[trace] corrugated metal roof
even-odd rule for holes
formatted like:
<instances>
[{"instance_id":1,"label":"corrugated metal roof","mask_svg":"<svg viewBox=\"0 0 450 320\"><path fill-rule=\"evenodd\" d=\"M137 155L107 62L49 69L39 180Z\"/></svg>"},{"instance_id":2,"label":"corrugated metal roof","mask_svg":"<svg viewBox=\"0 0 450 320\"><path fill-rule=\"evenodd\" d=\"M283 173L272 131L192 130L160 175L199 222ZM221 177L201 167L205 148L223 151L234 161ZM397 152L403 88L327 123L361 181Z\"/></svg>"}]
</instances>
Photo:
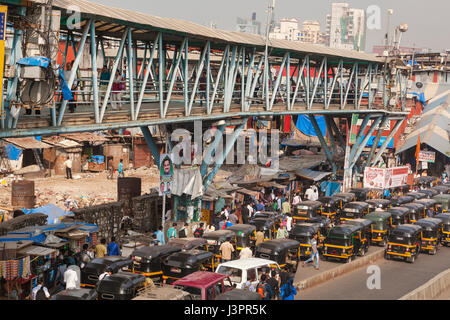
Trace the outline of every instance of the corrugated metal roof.
<instances>
[{"instance_id":1,"label":"corrugated metal roof","mask_svg":"<svg viewBox=\"0 0 450 320\"><path fill-rule=\"evenodd\" d=\"M103 136L97 135L89 132L85 132L83 133L77 133L63 134L60 136L79 142L105 142L109 141L109 139Z\"/></svg>"},{"instance_id":2,"label":"corrugated metal roof","mask_svg":"<svg viewBox=\"0 0 450 320\"><path fill-rule=\"evenodd\" d=\"M416 124L413 131L407 136L405 142L396 152L397 154L416 147L419 134L420 136L421 143L426 144L444 154L448 157L450 157L450 127L449 129L450 121L450 91L447 92L447 100L441 104L441 106L435 106L424 113L421 118Z\"/></svg>"},{"instance_id":3,"label":"corrugated metal roof","mask_svg":"<svg viewBox=\"0 0 450 320\"><path fill-rule=\"evenodd\" d=\"M53 147L50 145L37 140L33 137L28 137L26 138L11 138L3 139L3 140L12 144L21 149L45 149Z\"/></svg>"},{"instance_id":4,"label":"corrugated metal roof","mask_svg":"<svg viewBox=\"0 0 450 320\"><path fill-rule=\"evenodd\" d=\"M304 178L315 181L319 181L332 174L332 172L323 172L315 171L308 169L301 169L296 171L296 174L301 177Z\"/></svg>"},{"instance_id":5,"label":"corrugated metal roof","mask_svg":"<svg viewBox=\"0 0 450 320\"><path fill-rule=\"evenodd\" d=\"M114 22L126 24L143 29L171 31L180 35L189 35L192 37L206 38L216 42L224 42L265 47L265 37L258 35L248 34L214 29L191 22L170 18L164 18L138 12L94 3L84 0L53 0L53 6L63 9L81 7L81 13L106 21L113 19ZM347 50L331 48L319 45L309 44L284 40L271 39L268 44L275 49L288 50L304 54L308 53L333 57L341 57L345 59L383 63L383 59L370 54ZM44 3L44 0L30 0L31 2Z\"/></svg>"}]
</instances>

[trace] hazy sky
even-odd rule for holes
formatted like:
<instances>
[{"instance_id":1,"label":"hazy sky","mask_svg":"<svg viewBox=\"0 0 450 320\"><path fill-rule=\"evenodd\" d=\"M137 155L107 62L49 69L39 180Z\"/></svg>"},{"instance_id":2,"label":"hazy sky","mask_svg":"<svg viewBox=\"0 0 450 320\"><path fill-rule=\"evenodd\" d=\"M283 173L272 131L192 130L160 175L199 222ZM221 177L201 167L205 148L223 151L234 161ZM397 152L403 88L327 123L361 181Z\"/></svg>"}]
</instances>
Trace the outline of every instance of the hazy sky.
<instances>
[{"instance_id":1,"label":"hazy sky","mask_svg":"<svg viewBox=\"0 0 450 320\"><path fill-rule=\"evenodd\" d=\"M403 35L402 46L411 46L436 50L450 49L450 0L349 0L348 3L355 8L367 9L371 5L378 5L382 11L381 30L368 30L366 51L371 53L373 45L383 44L384 33L386 32L386 13L388 9L394 9L394 14L391 19L391 28L405 22L409 25L409 31ZM250 18L252 12L257 12L257 18L264 26L267 18L266 13L268 0L90 0L98 3L142 12L162 17L174 18L186 20L209 26L211 21L214 21L219 29L235 31L236 17ZM324 32L326 15L331 12L331 3L340 1L326 0L276 0L275 16L277 21L281 18L297 18L300 23L305 20L318 20L321 24L322 31Z\"/></svg>"}]
</instances>

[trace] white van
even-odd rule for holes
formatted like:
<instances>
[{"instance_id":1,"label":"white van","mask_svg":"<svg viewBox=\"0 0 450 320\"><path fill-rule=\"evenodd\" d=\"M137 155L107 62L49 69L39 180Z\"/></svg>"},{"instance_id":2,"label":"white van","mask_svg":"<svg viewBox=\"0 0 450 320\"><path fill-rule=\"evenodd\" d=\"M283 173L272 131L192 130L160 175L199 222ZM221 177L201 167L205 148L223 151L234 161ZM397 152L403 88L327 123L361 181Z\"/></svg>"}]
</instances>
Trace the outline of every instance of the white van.
<instances>
[{"instance_id":1,"label":"white van","mask_svg":"<svg viewBox=\"0 0 450 320\"><path fill-rule=\"evenodd\" d=\"M265 273L268 274L270 270L274 270L278 273L280 273L280 268L277 262L265 259L257 258L250 258L244 259L235 260L221 264L217 267L215 272L220 274L227 275L230 277L233 285L236 285L236 288L243 289L247 281L250 281L256 287L259 281L261 274Z\"/></svg>"}]
</instances>

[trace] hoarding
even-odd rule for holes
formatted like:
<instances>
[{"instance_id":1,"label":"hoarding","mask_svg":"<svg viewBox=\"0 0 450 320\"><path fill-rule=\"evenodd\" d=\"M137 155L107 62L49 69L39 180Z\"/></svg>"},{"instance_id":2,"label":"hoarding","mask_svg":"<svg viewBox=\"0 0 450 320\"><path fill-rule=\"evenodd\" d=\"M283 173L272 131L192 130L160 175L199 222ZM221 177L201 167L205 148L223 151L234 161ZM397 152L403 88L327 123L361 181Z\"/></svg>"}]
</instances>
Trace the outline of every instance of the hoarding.
<instances>
[{"instance_id":1,"label":"hoarding","mask_svg":"<svg viewBox=\"0 0 450 320\"><path fill-rule=\"evenodd\" d=\"M404 186L403 185L407 184L407 180L409 171L409 168L405 166L406 167L384 168L365 168L364 177L364 188L381 189L385 189Z\"/></svg>"},{"instance_id":2,"label":"hoarding","mask_svg":"<svg viewBox=\"0 0 450 320\"><path fill-rule=\"evenodd\" d=\"M172 194L171 193L173 182L173 174L174 174L172 157L171 154L162 154L160 157L160 183L159 194L160 196Z\"/></svg>"},{"instance_id":3,"label":"hoarding","mask_svg":"<svg viewBox=\"0 0 450 320\"><path fill-rule=\"evenodd\" d=\"M429 162L434 163L435 161L435 152L424 151L420 151L419 156L419 161L422 162Z\"/></svg>"}]
</instances>

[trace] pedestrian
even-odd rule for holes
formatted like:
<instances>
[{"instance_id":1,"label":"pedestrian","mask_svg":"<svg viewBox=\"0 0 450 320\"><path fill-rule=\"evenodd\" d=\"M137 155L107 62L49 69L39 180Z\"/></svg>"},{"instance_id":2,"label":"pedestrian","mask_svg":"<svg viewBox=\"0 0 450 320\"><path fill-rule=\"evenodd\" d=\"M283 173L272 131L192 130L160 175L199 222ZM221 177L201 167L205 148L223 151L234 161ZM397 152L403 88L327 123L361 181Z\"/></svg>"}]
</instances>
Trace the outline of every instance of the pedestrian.
<instances>
[{"instance_id":1,"label":"pedestrian","mask_svg":"<svg viewBox=\"0 0 450 320\"><path fill-rule=\"evenodd\" d=\"M247 205L245 204L244 204L241 209L241 213L242 219L243 224L248 224L249 220L249 210Z\"/></svg>"},{"instance_id":2,"label":"pedestrian","mask_svg":"<svg viewBox=\"0 0 450 320\"><path fill-rule=\"evenodd\" d=\"M60 255L57 260L57 270L55 280L54 282L56 286L60 286L62 288L64 280L64 274L67 269L67 265L62 255Z\"/></svg>"},{"instance_id":3,"label":"pedestrian","mask_svg":"<svg viewBox=\"0 0 450 320\"><path fill-rule=\"evenodd\" d=\"M274 300L278 300L279 299L280 291L279 283L279 279L276 278L277 274L275 270L271 270L271 274L270 272L271 277L268 280L267 278L267 282L270 286L272 290L273 294L273 298Z\"/></svg>"},{"instance_id":4,"label":"pedestrian","mask_svg":"<svg viewBox=\"0 0 450 320\"><path fill-rule=\"evenodd\" d=\"M116 240L117 239L113 236L110 243L107 247L107 255L110 256L120 256L120 254L119 245L115 242Z\"/></svg>"},{"instance_id":5,"label":"pedestrian","mask_svg":"<svg viewBox=\"0 0 450 320\"><path fill-rule=\"evenodd\" d=\"M177 228L177 223L173 223L171 228L168 229L167 234L168 241L169 241L176 238L177 236L177 231L176 226Z\"/></svg>"},{"instance_id":6,"label":"pedestrian","mask_svg":"<svg viewBox=\"0 0 450 320\"><path fill-rule=\"evenodd\" d=\"M161 245L165 245L165 240L164 235L162 229L163 231L163 227L161 226L159 226L157 231L155 232L156 238L160 243Z\"/></svg>"},{"instance_id":7,"label":"pedestrian","mask_svg":"<svg viewBox=\"0 0 450 320\"><path fill-rule=\"evenodd\" d=\"M250 201L247 205L248 213L249 211L248 215L251 220L253 217L253 215L255 211Z\"/></svg>"},{"instance_id":8,"label":"pedestrian","mask_svg":"<svg viewBox=\"0 0 450 320\"><path fill-rule=\"evenodd\" d=\"M82 248L81 255L81 259L80 268L82 269L94 258L92 254L93 253L89 251L89 245L86 243L84 243Z\"/></svg>"},{"instance_id":9,"label":"pedestrian","mask_svg":"<svg viewBox=\"0 0 450 320\"><path fill-rule=\"evenodd\" d=\"M102 102L105 96L111 76L111 74L106 65L104 65L100 73L99 79L100 77L99 95Z\"/></svg>"},{"instance_id":10,"label":"pedestrian","mask_svg":"<svg viewBox=\"0 0 450 320\"><path fill-rule=\"evenodd\" d=\"M303 263L303 267L305 267L309 262L313 262L315 258L315 269L318 270L319 270L319 253L317 247L317 234L314 234L313 238L311 241L311 255L310 259L309 259Z\"/></svg>"},{"instance_id":11,"label":"pedestrian","mask_svg":"<svg viewBox=\"0 0 450 320\"><path fill-rule=\"evenodd\" d=\"M75 61L71 61L66 64L66 69L63 73L66 81L68 83L73 71L75 75L71 90L73 98L72 100L68 101L68 106L70 113L74 113L77 106L76 100L77 101L76 93L75 93L78 86L77 74L77 70L72 70L74 62Z\"/></svg>"},{"instance_id":12,"label":"pedestrian","mask_svg":"<svg viewBox=\"0 0 450 320\"><path fill-rule=\"evenodd\" d=\"M64 274L64 278L65 288L67 290L73 290L77 289L77 283L79 279L77 273L74 269L68 267Z\"/></svg>"},{"instance_id":13,"label":"pedestrian","mask_svg":"<svg viewBox=\"0 0 450 320\"><path fill-rule=\"evenodd\" d=\"M219 223L219 230L224 230L226 227L227 218L225 216L221 216L222 220Z\"/></svg>"},{"instance_id":14,"label":"pedestrian","mask_svg":"<svg viewBox=\"0 0 450 320\"><path fill-rule=\"evenodd\" d=\"M98 243L95 248L95 257L98 258L103 258L107 253L106 243L106 239L102 238L99 245Z\"/></svg>"},{"instance_id":15,"label":"pedestrian","mask_svg":"<svg viewBox=\"0 0 450 320\"><path fill-rule=\"evenodd\" d=\"M159 240L157 238L156 234L152 234L152 239L150 243L150 246L160 246L161 244Z\"/></svg>"},{"instance_id":16,"label":"pedestrian","mask_svg":"<svg viewBox=\"0 0 450 320\"><path fill-rule=\"evenodd\" d=\"M108 268L98 277L99 282L100 281L106 278L107 277L109 277L112 273L112 269Z\"/></svg>"},{"instance_id":17,"label":"pedestrian","mask_svg":"<svg viewBox=\"0 0 450 320\"><path fill-rule=\"evenodd\" d=\"M221 215L227 218L228 220L230 212L230 210L231 212L230 207L228 204L226 207L225 205L225 207L221 213Z\"/></svg>"},{"instance_id":18,"label":"pedestrian","mask_svg":"<svg viewBox=\"0 0 450 320\"><path fill-rule=\"evenodd\" d=\"M265 207L262 200L259 200L256 206L256 211L259 212L263 212L265 211Z\"/></svg>"},{"instance_id":19,"label":"pedestrian","mask_svg":"<svg viewBox=\"0 0 450 320\"><path fill-rule=\"evenodd\" d=\"M235 251L233 245L227 240L224 242L223 242L219 248L219 250L221 253L221 262L223 263L229 261L231 261L232 257L232 253Z\"/></svg>"},{"instance_id":20,"label":"pedestrian","mask_svg":"<svg viewBox=\"0 0 450 320\"><path fill-rule=\"evenodd\" d=\"M200 102L200 106L203 106L203 100L206 99L206 91L207 85L206 80L207 82L206 72L203 72L199 80L199 86Z\"/></svg>"},{"instance_id":21,"label":"pedestrian","mask_svg":"<svg viewBox=\"0 0 450 320\"><path fill-rule=\"evenodd\" d=\"M187 229L189 226L188 222L187 224L186 222L181 228L179 231L179 238L186 238L187 236L187 231L188 233Z\"/></svg>"},{"instance_id":22,"label":"pedestrian","mask_svg":"<svg viewBox=\"0 0 450 320\"><path fill-rule=\"evenodd\" d=\"M300 196L299 193L296 193L293 199L292 205L294 206L299 204L302 201Z\"/></svg>"},{"instance_id":23,"label":"pedestrian","mask_svg":"<svg viewBox=\"0 0 450 320\"><path fill-rule=\"evenodd\" d=\"M72 161L67 155L66 160L64 163L64 165L66 169L66 179L72 179Z\"/></svg>"},{"instance_id":24,"label":"pedestrian","mask_svg":"<svg viewBox=\"0 0 450 320\"><path fill-rule=\"evenodd\" d=\"M200 225L194 232L194 237L197 238L201 238L203 236L204 232L204 223L200 223Z\"/></svg>"},{"instance_id":25,"label":"pedestrian","mask_svg":"<svg viewBox=\"0 0 450 320\"><path fill-rule=\"evenodd\" d=\"M232 210L230 214L229 215L228 219L233 225L238 224L239 220L235 212L235 210Z\"/></svg>"},{"instance_id":26,"label":"pedestrian","mask_svg":"<svg viewBox=\"0 0 450 320\"><path fill-rule=\"evenodd\" d=\"M266 281L267 277L265 274L262 274L260 278L260 282L258 284L256 288L257 293L261 294L262 300L271 300L273 296L273 293L270 286Z\"/></svg>"},{"instance_id":27,"label":"pedestrian","mask_svg":"<svg viewBox=\"0 0 450 320\"><path fill-rule=\"evenodd\" d=\"M276 201L277 199L277 208L280 209L282 208L283 200L281 196L277 196Z\"/></svg>"},{"instance_id":28,"label":"pedestrian","mask_svg":"<svg viewBox=\"0 0 450 320\"><path fill-rule=\"evenodd\" d=\"M122 177L125 177L124 172L123 163L123 159L120 159L120 160L118 168L118 179L122 174Z\"/></svg>"},{"instance_id":29,"label":"pedestrian","mask_svg":"<svg viewBox=\"0 0 450 320\"><path fill-rule=\"evenodd\" d=\"M251 249L247 246L242 249L241 250L239 254L239 258L242 259L246 259L251 258L253 257L253 253Z\"/></svg>"},{"instance_id":30,"label":"pedestrian","mask_svg":"<svg viewBox=\"0 0 450 320\"><path fill-rule=\"evenodd\" d=\"M44 284L43 278L39 278L38 281L38 285L34 288L33 288L31 297L33 301L34 300L46 300L50 299L50 295L48 290Z\"/></svg>"},{"instance_id":31,"label":"pedestrian","mask_svg":"<svg viewBox=\"0 0 450 320\"><path fill-rule=\"evenodd\" d=\"M293 278L290 278L287 283L286 283L281 287L280 292L280 296L281 300L294 300L294 296L297 295L297 291L295 287L293 285Z\"/></svg>"},{"instance_id":32,"label":"pedestrian","mask_svg":"<svg viewBox=\"0 0 450 320\"><path fill-rule=\"evenodd\" d=\"M121 81L123 81L123 77L120 70L117 70L113 81L112 94L111 102L113 110L117 110L117 107L121 108L122 106L121 96L122 96L123 87L125 84Z\"/></svg>"},{"instance_id":33,"label":"pedestrian","mask_svg":"<svg viewBox=\"0 0 450 320\"><path fill-rule=\"evenodd\" d=\"M112 157L108 157L108 163L107 161L108 171L108 179L112 180L114 176L114 166Z\"/></svg>"},{"instance_id":34,"label":"pedestrian","mask_svg":"<svg viewBox=\"0 0 450 320\"><path fill-rule=\"evenodd\" d=\"M286 215L291 213L291 207L289 201L284 201L282 204L282 212L285 217Z\"/></svg>"},{"instance_id":35,"label":"pedestrian","mask_svg":"<svg viewBox=\"0 0 450 320\"><path fill-rule=\"evenodd\" d=\"M260 228L258 231L257 229L256 235L256 239L255 246L259 245L260 243L264 242L265 237L264 233Z\"/></svg>"},{"instance_id":36,"label":"pedestrian","mask_svg":"<svg viewBox=\"0 0 450 320\"><path fill-rule=\"evenodd\" d=\"M286 219L286 229L288 233L290 233L292 229L292 221L293 219L291 214L287 214Z\"/></svg>"},{"instance_id":37,"label":"pedestrian","mask_svg":"<svg viewBox=\"0 0 450 320\"><path fill-rule=\"evenodd\" d=\"M276 239L287 239L288 237L289 236L285 226L282 224L278 230L277 232Z\"/></svg>"},{"instance_id":38,"label":"pedestrian","mask_svg":"<svg viewBox=\"0 0 450 320\"><path fill-rule=\"evenodd\" d=\"M306 191L305 194L305 199L310 200L310 201L313 200L314 196L314 191L311 185Z\"/></svg>"}]
</instances>

